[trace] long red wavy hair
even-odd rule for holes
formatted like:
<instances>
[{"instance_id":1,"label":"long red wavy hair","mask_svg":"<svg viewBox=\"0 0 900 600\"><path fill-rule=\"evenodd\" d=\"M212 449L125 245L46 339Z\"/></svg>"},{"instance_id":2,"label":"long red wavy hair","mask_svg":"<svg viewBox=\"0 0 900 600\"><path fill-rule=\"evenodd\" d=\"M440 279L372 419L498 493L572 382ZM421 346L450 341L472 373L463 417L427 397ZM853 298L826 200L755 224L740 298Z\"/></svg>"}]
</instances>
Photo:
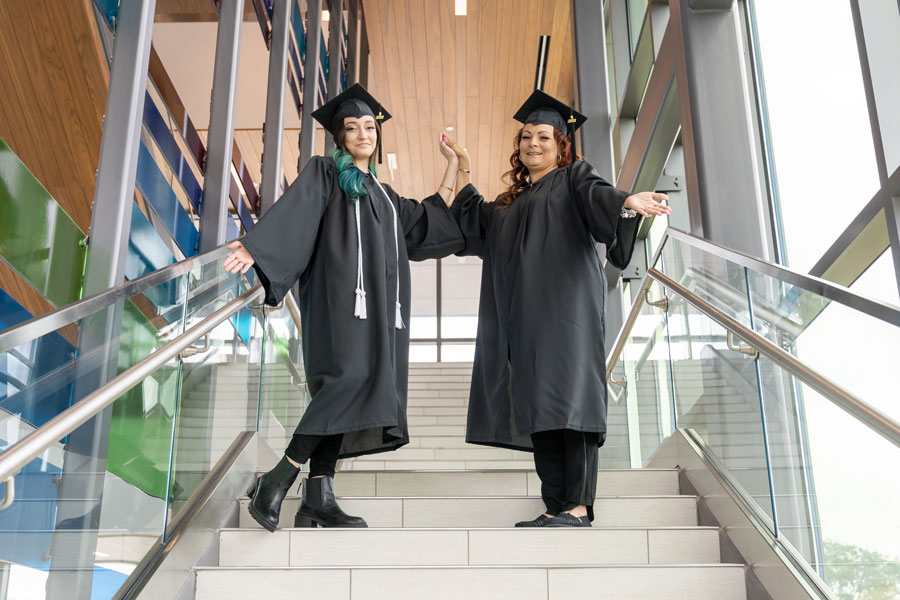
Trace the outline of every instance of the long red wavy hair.
<instances>
[{"instance_id":1,"label":"long red wavy hair","mask_svg":"<svg viewBox=\"0 0 900 600\"><path fill-rule=\"evenodd\" d=\"M503 180L509 184L507 190L497 198L497 203L502 207L507 207L513 203L518 195L530 185L526 179L529 174L527 167L520 161L520 146L524 125L517 133L514 139L514 150L510 157L511 170L503 174ZM557 144L559 156L558 167L563 167L572 163L578 157L573 155L570 138L558 128L553 127L554 138Z\"/></svg>"}]
</instances>

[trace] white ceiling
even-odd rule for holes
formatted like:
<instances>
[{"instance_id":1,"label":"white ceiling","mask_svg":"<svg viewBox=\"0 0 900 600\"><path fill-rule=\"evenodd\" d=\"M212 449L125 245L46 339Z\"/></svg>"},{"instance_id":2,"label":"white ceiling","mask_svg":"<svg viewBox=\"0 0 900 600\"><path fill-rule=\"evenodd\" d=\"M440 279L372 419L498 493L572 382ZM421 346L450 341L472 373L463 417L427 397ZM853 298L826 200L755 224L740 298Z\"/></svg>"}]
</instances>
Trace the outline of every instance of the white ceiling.
<instances>
[{"instance_id":1,"label":"white ceiling","mask_svg":"<svg viewBox=\"0 0 900 600\"><path fill-rule=\"evenodd\" d=\"M215 22L170 23L156 22L153 31L153 43L195 127L200 130L208 129L217 26ZM235 129L261 129L265 114L268 62L269 54L256 21L243 21L240 44L238 83L235 112ZM286 89L284 112L285 128L300 128L300 122L290 90Z\"/></svg>"}]
</instances>

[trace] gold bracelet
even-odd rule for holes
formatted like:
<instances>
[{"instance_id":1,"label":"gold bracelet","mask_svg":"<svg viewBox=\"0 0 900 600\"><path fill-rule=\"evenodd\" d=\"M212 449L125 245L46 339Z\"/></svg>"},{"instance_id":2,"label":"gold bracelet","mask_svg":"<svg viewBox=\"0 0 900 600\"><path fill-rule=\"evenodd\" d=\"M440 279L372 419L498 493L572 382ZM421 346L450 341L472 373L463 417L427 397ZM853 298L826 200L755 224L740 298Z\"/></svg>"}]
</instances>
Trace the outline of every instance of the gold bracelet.
<instances>
[{"instance_id":1,"label":"gold bracelet","mask_svg":"<svg viewBox=\"0 0 900 600\"><path fill-rule=\"evenodd\" d=\"M452 192L454 191L453 188L450 187L442 184L442 185L439 186L439 188L443 188L447 189Z\"/></svg>"},{"instance_id":2,"label":"gold bracelet","mask_svg":"<svg viewBox=\"0 0 900 600\"><path fill-rule=\"evenodd\" d=\"M471 173L471 169L458 168L458 172L459 171L469 174Z\"/></svg>"}]
</instances>

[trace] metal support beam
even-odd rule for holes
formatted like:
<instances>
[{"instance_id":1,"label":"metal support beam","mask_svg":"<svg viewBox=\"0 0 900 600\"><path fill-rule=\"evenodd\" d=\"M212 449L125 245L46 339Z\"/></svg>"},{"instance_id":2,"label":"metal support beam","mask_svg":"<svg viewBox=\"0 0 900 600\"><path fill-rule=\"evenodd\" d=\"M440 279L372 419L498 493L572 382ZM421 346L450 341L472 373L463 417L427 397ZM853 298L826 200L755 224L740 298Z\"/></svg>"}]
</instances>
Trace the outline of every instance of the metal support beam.
<instances>
[{"instance_id":1,"label":"metal support beam","mask_svg":"<svg viewBox=\"0 0 900 600\"><path fill-rule=\"evenodd\" d=\"M131 6L120 14L112 63L92 213L90 235L84 284L84 296L92 295L123 283L126 253L129 236L139 149L155 0L127 3Z\"/></svg>"},{"instance_id":2,"label":"metal support beam","mask_svg":"<svg viewBox=\"0 0 900 600\"><path fill-rule=\"evenodd\" d=\"M318 88L318 68L321 49L321 10L322 0L307 0L306 54L304 68L305 77L303 84L303 104L302 109L298 172L302 171L306 164L315 153L315 122L311 115L317 108Z\"/></svg>"},{"instance_id":3,"label":"metal support beam","mask_svg":"<svg viewBox=\"0 0 900 600\"><path fill-rule=\"evenodd\" d=\"M123 283L127 250L134 207L134 192L155 6L155 0L124 2L120 9L113 54L94 200L83 295L92 295ZM66 439L55 521L57 531L51 539L50 568L46 586L47 596L86 600L91 599L97 542L97 529L100 523L110 427L111 409L107 409L68 435ZM123 300L82 320L79 324L78 356L98 355L90 367L77 363L72 394L76 402L113 378L116 372L123 313ZM72 535L73 530L83 531L82 535Z\"/></svg>"},{"instance_id":4,"label":"metal support beam","mask_svg":"<svg viewBox=\"0 0 900 600\"><path fill-rule=\"evenodd\" d=\"M615 181L615 170L612 139L612 126L610 115L613 111L610 107L606 48L606 29L604 25L602 3L591 0L572 0L573 24L579 109L589 119L581 129L581 151L586 160L595 167L602 177L611 183Z\"/></svg>"},{"instance_id":5,"label":"metal support beam","mask_svg":"<svg viewBox=\"0 0 900 600\"><path fill-rule=\"evenodd\" d=\"M757 120L753 89L748 79L747 51L738 7L733 5L727 10L693 11L686 1L681 7L680 16L683 34L686 72L692 119L692 130L704 235L710 240L726 243L733 248L766 260L774 260L775 255L769 203L762 185L759 144L753 125Z\"/></svg>"},{"instance_id":6,"label":"metal support beam","mask_svg":"<svg viewBox=\"0 0 900 600\"><path fill-rule=\"evenodd\" d=\"M359 82L361 41L361 31L363 27L362 20L362 12L360 4L361 0L348 0L348 38L347 61L347 85L350 86Z\"/></svg>"},{"instance_id":7,"label":"metal support beam","mask_svg":"<svg viewBox=\"0 0 900 600\"><path fill-rule=\"evenodd\" d=\"M370 51L366 25L365 24L366 20L364 6L360 0L359 10L362 16L361 21L360 50L358 63L359 65L358 82L368 88L369 58Z\"/></svg>"},{"instance_id":8,"label":"metal support beam","mask_svg":"<svg viewBox=\"0 0 900 600\"><path fill-rule=\"evenodd\" d=\"M342 46L343 38L343 0L331 0L331 7L329 25L329 39L328 52L330 69L327 84L327 96L329 100L337 96L341 91L341 64L343 60ZM325 155L329 154L335 147L333 137L326 133L325 140Z\"/></svg>"},{"instance_id":9,"label":"metal support beam","mask_svg":"<svg viewBox=\"0 0 900 600\"><path fill-rule=\"evenodd\" d=\"M900 194L899 196L887 199L885 209L890 246L892 254L894 271L899 294L900 292Z\"/></svg>"},{"instance_id":10,"label":"metal support beam","mask_svg":"<svg viewBox=\"0 0 900 600\"><path fill-rule=\"evenodd\" d=\"M281 167L284 120L283 110L286 84L289 32L293 0L274 0L272 21L272 34L269 63L266 112L263 134L262 176L260 187L260 216L264 215L274 204L281 194L282 171Z\"/></svg>"},{"instance_id":11,"label":"metal support beam","mask_svg":"<svg viewBox=\"0 0 900 600\"><path fill-rule=\"evenodd\" d=\"M226 242L226 227L229 216L228 202L231 179L231 167L235 104L243 7L243 0L221 0L219 15L211 102L203 199L200 226L200 251L204 252L215 248Z\"/></svg>"}]
</instances>

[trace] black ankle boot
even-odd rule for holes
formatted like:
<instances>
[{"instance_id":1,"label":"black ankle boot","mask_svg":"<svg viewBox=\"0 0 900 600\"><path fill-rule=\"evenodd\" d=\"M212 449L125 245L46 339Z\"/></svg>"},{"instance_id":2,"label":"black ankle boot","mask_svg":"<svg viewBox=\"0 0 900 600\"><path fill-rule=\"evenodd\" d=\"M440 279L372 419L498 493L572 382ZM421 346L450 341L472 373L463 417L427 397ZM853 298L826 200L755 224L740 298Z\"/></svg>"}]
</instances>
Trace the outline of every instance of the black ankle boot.
<instances>
[{"instance_id":1,"label":"black ankle boot","mask_svg":"<svg viewBox=\"0 0 900 600\"><path fill-rule=\"evenodd\" d=\"M292 465L286 457L282 457L273 469L258 478L254 486L249 493L251 500L248 507L250 515L263 527L270 532L274 532L278 525L281 505L289 489L294 482L299 472L299 468Z\"/></svg>"},{"instance_id":2,"label":"black ankle boot","mask_svg":"<svg viewBox=\"0 0 900 600\"><path fill-rule=\"evenodd\" d=\"M333 490L333 478L329 476L304 479L302 487L302 497L300 506L295 517L295 527L347 527L364 528L368 525L363 518L347 515L340 507L336 501Z\"/></svg>"}]
</instances>

